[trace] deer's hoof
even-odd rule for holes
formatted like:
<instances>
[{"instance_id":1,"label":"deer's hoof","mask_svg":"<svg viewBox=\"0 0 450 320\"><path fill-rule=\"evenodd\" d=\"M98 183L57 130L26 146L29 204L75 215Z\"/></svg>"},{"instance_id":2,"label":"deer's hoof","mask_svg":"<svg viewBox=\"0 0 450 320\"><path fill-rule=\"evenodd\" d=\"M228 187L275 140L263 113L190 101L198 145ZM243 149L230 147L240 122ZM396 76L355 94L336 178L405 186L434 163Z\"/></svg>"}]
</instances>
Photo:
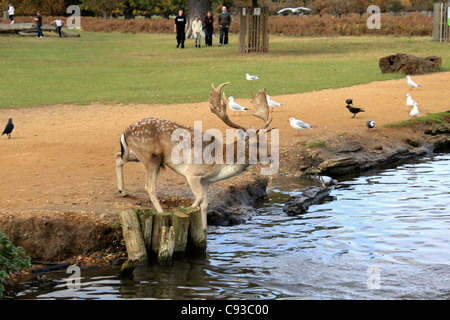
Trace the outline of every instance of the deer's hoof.
<instances>
[{"instance_id":1,"label":"deer's hoof","mask_svg":"<svg viewBox=\"0 0 450 320\"><path fill-rule=\"evenodd\" d=\"M126 197L129 195L124 191L118 190L122 197Z\"/></svg>"}]
</instances>

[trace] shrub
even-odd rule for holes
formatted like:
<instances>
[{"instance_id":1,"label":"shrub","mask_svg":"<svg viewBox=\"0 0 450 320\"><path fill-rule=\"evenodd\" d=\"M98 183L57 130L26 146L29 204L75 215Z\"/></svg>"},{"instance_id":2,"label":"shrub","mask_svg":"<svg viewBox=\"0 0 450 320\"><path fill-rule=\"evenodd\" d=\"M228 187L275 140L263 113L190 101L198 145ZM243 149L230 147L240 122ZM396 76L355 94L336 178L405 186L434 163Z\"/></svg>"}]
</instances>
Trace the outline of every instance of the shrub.
<instances>
[{"instance_id":1,"label":"shrub","mask_svg":"<svg viewBox=\"0 0 450 320\"><path fill-rule=\"evenodd\" d=\"M399 36L431 36L433 27L433 17L424 17L419 13L413 12L405 16L400 16L392 17L387 13L381 13L381 29L369 29L366 24L369 14L363 14L360 18L359 14L351 14L340 18L329 14L304 16L269 16L269 32L273 35L298 36L352 36L371 35L382 36L386 35ZM140 19L125 20L121 18L111 18L106 21L99 17L82 17L81 26L84 31L99 32L149 33L173 33L174 20L164 18ZM230 33L239 33L239 18L236 16L230 27ZM31 22L31 18L27 17L17 17L15 22ZM50 23L54 18L43 16L43 23ZM215 30L217 36L218 34L218 28L217 19L215 19ZM2 19L4 24L9 22Z\"/></svg>"},{"instance_id":2,"label":"shrub","mask_svg":"<svg viewBox=\"0 0 450 320\"><path fill-rule=\"evenodd\" d=\"M30 257L26 255L26 254L21 247L17 247L12 244L7 236L0 230L0 297L3 297L4 286L6 282L7 277L12 273L19 271L25 268L30 265Z\"/></svg>"}]
</instances>

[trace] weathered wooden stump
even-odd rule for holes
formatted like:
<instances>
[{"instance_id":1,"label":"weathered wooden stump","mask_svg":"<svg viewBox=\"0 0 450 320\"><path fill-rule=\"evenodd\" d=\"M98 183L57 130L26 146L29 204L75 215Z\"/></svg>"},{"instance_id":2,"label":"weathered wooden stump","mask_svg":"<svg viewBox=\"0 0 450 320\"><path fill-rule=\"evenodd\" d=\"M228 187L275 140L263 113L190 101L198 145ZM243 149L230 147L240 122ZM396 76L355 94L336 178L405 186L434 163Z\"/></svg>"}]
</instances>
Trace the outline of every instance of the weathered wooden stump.
<instances>
[{"instance_id":1,"label":"weathered wooden stump","mask_svg":"<svg viewBox=\"0 0 450 320\"><path fill-rule=\"evenodd\" d=\"M150 255L156 256L158 265L171 265L173 253L185 253L186 251L203 252L206 250L206 230L203 230L202 218L200 208L196 207L182 208L177 207L170 212L154 212L152 209L124 210L119 213L120 221L128 255L128 259L122 266L120 273L121 276L131 275L138 264L148 262Z\"/></svg>"},{"instance_id":2,"label":"weathered wooden stump","mask_svg":"<svg viewBox=\"0 0 450 320\"><path fill-rule=\"evenodd\" d=\"M128 257L128 261L123 265L119 274L124 275L130 274L139 263L146 263L148 259L147 253L143 237L141 231L141 227L137 215L135 211L131 209L127 210L124 210L119 213L119 217L122 227L122 231L126 246Z\"/></svg>"},{"instance_id":3,"label":"weathered wooden stump","mask_svg":"<svg viewBox=\"0 0 450 320\"><path fill-rule=\"evenodd\" d=\"M158 264L163 266L172 264L172 258L174 249L175 241L175 234L173 226L169 227L163 226L161 229L161 233L160 244L158 252Z\"/></svg>"},{"instance_id":4,"label":"weathered wooden stump","mask_svg":"<svg viewBox=\"0 0 450 320\"><path fill-rule=\"evenodd\" d=\"M437 56L431 56L423 58L408 54L398 53L398 54L387 56L379 59L379 66L382 73L403 73L409 75L417 74L421 74L438 71L442 64L442 58Z\"/></svg>"},{"instance_id":5,"label":"weathered wooden stump","mask_svg":"<svg viewBox=\"0 0 450 320\"><path fill-rule=\"evenodd\" d=\"M175 241L174 252L179 253L185 252L187 243L189 229L190 221L190 216L185 211L180 208L174 208L173 217L173 224L175 236Z\"/></svg>"},{"instance_id":6,"label":"weathered wooden stump","mask_svg":"<svg viewBox=\"0 0 450 320\"><path fill-rule=\"evenodd\" d=\"M153 224L152 245L152 249L155 254L158 254L160 246L161 236L162 231L163 227L170 227L170 218L171 213L167 212L163 212L161 213L157 212L156 211L153 215Z\"/></svg>"}]
</instances>

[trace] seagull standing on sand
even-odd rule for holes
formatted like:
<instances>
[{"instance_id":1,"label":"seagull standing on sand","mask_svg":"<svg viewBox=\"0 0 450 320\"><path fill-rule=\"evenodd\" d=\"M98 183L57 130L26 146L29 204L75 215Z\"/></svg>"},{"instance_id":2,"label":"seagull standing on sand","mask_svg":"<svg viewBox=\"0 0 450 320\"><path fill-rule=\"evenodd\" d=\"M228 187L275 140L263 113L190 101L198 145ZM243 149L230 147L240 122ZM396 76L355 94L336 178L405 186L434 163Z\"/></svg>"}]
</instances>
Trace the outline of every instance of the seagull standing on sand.
<instances>
[{"instance_id":1,"label":"seagull standing on sand","mask_svg":"<svg viewBox=\"0 0 450 320\"><path fill-rule=\"evenodd\" d=\"M258 75L249 75L247 72L246 75L246 79L250 81L256 80L260 78L259 77Z\"/></svg>"},{"instance_id":2,"label":"seagull standing on sand","mask_svg":"<svg viewBox=\"0 0 450 320\"><path fill-rule=\"evenodd\" d=\"M408 107L412 107L415 105L413 104L417 102L416 101L412 99L411 95L409 94L410 93L406 94L407 98L406 104Z\"/></svg>"},{"instance_id":3,"label":"seagull standing on sand","mask_svg":"<svg viewBox=\"0 0 450 320\"><path fill-rule=\"evenodd\" d=\"M281 104L272 100L271 100L269 95L266 95L268 104L271 108L272 106L272 111L270 112L273 112L273 108L281 106L283 106L283 104Z\"/></svg>"},{"instance_id":4,"label":"seagull standing on sand","mask_svg":"<svg viewBox=\"0 0 450 320\"><path fill-rule=\"evenodd\" d=\"M234 97L231 96L228 98L229 102L229 106L231 110L239 112L242 111L248 111L248 109L238 104L234 101Z\"/></svg>"},{"instance_id":5,"label":"seagull standing on sand","mask_svg":"<svg viewBox=\"0 0 450 320\"><path fill-rule=\"evenodd\" d=\"M412 80L410 75L405 76L407 77L407 83L410 87L411 89L415 87L421 87Z\"/></svg>"},{"instance_id":6,"label":"seagull standing on sand","mask_svg":"<svg viewBox=\"0 0 450 320\"><path fill-rule=\"evenodd\" d=\"M415 117L419 116L419 112L417 104L417 102L415 102L413 108L410 112L409 114L411 117Z\"/></svg>"},{"instance_id":7,"label":"seagull standing on sand","mask_svg":"<svg viewBox=\"0 0 450 320\"><path fill-rule=\"evenodd\" d=\"M12 122L12 118L9 118L8 122L2 134L2 135L7 134L9 140L11 138L11 134L14 128L14 124Z\"/></svg>"},{"instance_id":8,"label":"seagull standing on sand","mask_svg":"<svg viewBox=\"0 0 450 320\"><path fill-rule=\"evenodd\" d=\"M312 129L313 127L306 123L300 120L294 118L290 118L289 120L291 127L297 130L298 132L299 133L295 136L300 136L300 130L305 129Z\"/></svg>"}]
</instances>

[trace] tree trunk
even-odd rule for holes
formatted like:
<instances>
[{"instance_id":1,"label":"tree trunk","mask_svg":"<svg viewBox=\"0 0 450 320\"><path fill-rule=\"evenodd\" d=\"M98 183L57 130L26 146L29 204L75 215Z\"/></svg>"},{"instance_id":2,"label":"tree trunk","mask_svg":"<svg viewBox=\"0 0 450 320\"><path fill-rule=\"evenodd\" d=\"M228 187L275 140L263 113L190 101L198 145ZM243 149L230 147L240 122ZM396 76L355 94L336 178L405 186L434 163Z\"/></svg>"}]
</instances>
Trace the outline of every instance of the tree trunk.
<instances>
[{"instance_id":1,"label":"tree trunk","mask_svg":"<svg viewBox=\"0 0 450 320\"><path fill-rule=\"evenodd\" d=\"M211 0L188 0L188 8L186 17L187 19L187 27L186 38L189 38L193 36L192 33L191 25L193 20L194 20L196 15L199 15L202 22L203 24L203 20L207 13L207 12L211 10Z\"/></svg>"}]
</instances>

